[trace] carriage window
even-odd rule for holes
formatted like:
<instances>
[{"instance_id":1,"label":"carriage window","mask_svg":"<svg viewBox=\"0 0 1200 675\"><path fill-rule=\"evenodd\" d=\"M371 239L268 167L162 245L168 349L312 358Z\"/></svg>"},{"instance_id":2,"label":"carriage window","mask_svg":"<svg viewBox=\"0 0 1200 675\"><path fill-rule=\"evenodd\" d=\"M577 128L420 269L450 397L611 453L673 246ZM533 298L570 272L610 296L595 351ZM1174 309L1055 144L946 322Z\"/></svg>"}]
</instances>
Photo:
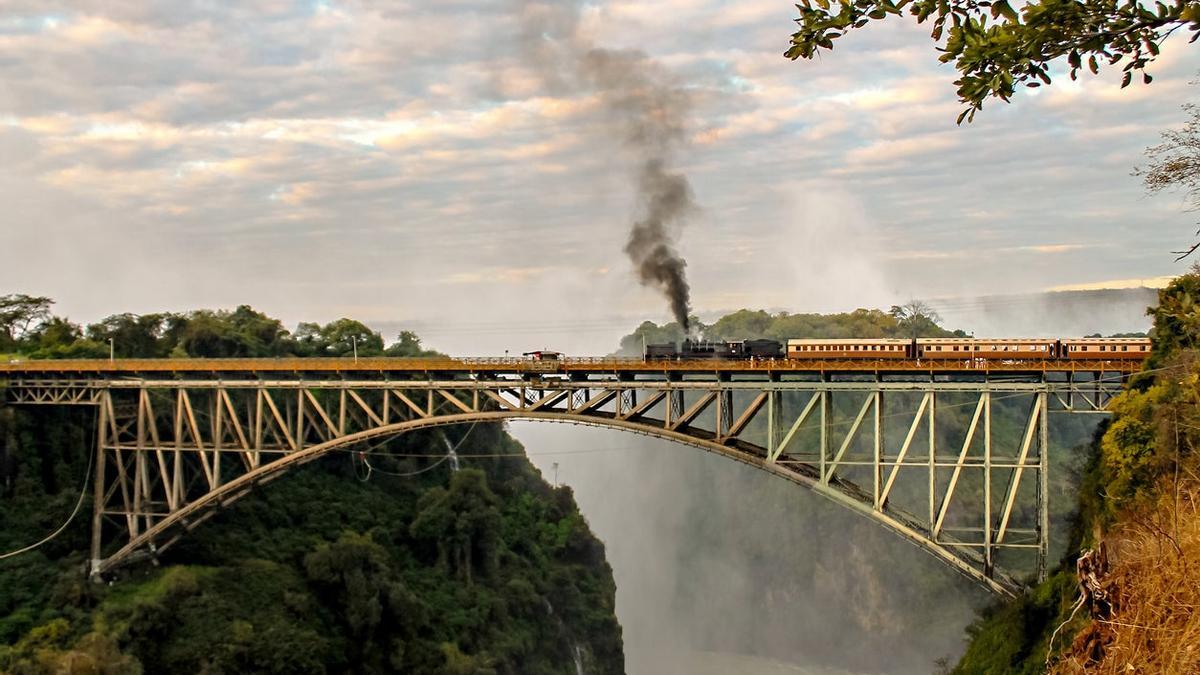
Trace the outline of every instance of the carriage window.
<instances>
[{"instance_id":1,"label":"carriage window","mask_svg":"<svg viewBox=\"0 0 1200 675\"><path fill-rule=\"evenodd\" d=\"M1128 345L1123 345L1121 349L1121 351L1128 351Z\"/></svg>"}]
</instances>

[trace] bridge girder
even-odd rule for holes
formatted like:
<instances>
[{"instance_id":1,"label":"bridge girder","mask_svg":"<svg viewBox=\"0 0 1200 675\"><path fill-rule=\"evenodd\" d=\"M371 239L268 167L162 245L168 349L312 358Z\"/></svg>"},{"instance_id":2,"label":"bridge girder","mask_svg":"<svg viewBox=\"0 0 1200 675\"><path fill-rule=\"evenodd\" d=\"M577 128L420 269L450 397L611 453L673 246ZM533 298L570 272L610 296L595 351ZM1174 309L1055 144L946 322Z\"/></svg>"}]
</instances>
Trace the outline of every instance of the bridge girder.
<instances>
[{"instance_id":1,"label":"bridge girder","mask_svg":"<svg viewBox=\"0 0 1200 675\"><path fill-rule=\"evenodd\" d=\"M1038 382L725 381L575 381L181 380L135 378L122 380L14 380L7 388L11 403L95 405L99 409L93 514L92 573L98 577L142 556L159 553L224 506L293 467L370 440L436 426L521 419L582 424L631 431L707 450L797 483L888 528L993 592L1011 596L1021 588L1016 571L1007 568L1014 556L1033 556L1032 573L1044 577L1049 543L1048 475L1049 467L1048 414L1072 402L1089 411L1104 407L1099 386ZM1010 398L1021 404L1020 436L998 451L993 432L994 401ZM949 442L937 414L952 407L972 411L964 437Z\"/></svg>"}]
</instances>

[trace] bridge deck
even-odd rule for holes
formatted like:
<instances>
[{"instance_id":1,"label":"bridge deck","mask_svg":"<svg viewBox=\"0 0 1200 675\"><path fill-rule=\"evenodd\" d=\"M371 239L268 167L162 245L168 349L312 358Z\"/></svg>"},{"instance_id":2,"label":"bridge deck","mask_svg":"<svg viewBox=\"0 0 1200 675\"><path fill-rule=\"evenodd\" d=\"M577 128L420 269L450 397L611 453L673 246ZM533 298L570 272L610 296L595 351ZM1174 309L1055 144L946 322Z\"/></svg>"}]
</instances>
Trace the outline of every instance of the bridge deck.
<instances>
[{"instance_id":1,"label":"bridge deck","mask_svg":"<svg viewBox=\"0 0 1200 675\"><path fill-rule=\"evenodd\" d=\"M629 374L810 374L849 373L874 374L935 374L984 375L992 373L1098 373L1131 374L1141 369L1142 360L1114 360L878 359L657 360L616 357L578 357L552 361L538 361L515 357L331 358L279 358L10 360L0 363L0 378L26 375L99 376L180 373L244 374L271 373L374 373L426 375L431 374Z\"/></svg>"}]
</instances>

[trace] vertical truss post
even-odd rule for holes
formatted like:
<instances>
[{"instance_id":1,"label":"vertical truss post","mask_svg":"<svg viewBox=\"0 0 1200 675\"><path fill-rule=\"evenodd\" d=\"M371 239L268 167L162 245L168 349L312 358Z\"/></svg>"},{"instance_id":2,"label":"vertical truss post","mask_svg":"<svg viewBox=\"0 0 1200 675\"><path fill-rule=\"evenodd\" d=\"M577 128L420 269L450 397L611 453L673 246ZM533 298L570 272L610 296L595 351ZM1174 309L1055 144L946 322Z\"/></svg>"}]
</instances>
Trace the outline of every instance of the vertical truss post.
<instances>
[{"instance_id":1,"label":"vertical truss post","mask_svg":"<svg viewBox=\"0 0 1200 675\"><path fill-rule=\"evenodd\" d=\"M881 490L883 454L883 393L881 389L877 389L874 393L874 444L872 477L873 481L873 501L875 510L881 510Z\"/></svg>"},{"instance_id":2,"label":"vertical truss post","mask_svg":"<svg viewBox=\"0 0 1200 675\"><path fill-rule=\"evenodd\" d=\"M212 461L214 480L214 487L221 485L220 465L221 453L224 432L223 427L224 410L221 404L221 398L224 393L224 389L219 389L213 393L212 399L214 424L213 451Z\"/></svg>"},{"instance_id":3,"label":"vertical truss post","mask_svg":"<svg viewBox=\"0 0 1200 675\"><path fill-rule=\"evenodd\" d=\"M264 391L260 388L255 389L254 420L254 466L257 467L261 464L261 454L263 446L264 436ZM386 406L387 395L385 391L384 401Z\"/></svg>"},{"instance_id":4,"label":"vertical truss post","mask_svg":"<svg viewBox=\"0 0 1200 675\"><path fill-rule=\"evenodd\" d=\"M984 465L983 470L984 516L983 520L984 566L985 575L990 577L993 572L992 546L993 544L992 525L991 471L992 455L992 437L991 430L992 410L991 391L986 391L981 394L984 398Z\"/></svg>"},{"instance_id":5,"label":"vertical truss post","mask_svg":"<svg viewBox=\"0 0 1200 675\"><path fill-rule=\"evenodd\" d=\"M1072 370L1067 373L1067 410L1071 412L1074 408L1074 396L1076 384L1075 383L1075 372Z\"/></svg>"},{"instance_id":6,"label":"vertical truss post","mask_svg":"<svg viewBox=\"0 0 1200 675\"><path fill-rule=\"evenodd\" d=\"M936 490L936 444L935 425L936 403L936 391L931 388L929 392L928 445L928 523L932 532L936 516L935 512Z\"/></svg>"},{"instance_id":7,"label":"vertical truss post","mask_svg":"<svg viewBox=\"0 0 1200 675\"><path fill-rule=\"evenodd\" d=\"M182 504L182 474L183 456L182 447L184 408L183 393L182 389L176 392L173 418L174 452L174 462L172 487L177 504Z\"/></svg>"},{"instance_id":8,"label":"vertical truss post","mask_svg":"<svg viewBox=\"0 0 1200 675\"><path fill-rule=\"evenodd\" d=\"M1037 569L1038 581L1045 581L1050 539L1049 504L1049 453L1048 414L1048 392L1044 391L1038 395L1040 411L1039 428L1039 477L1037 497L1039 544Z\"/></svg>"},{"instance_id":9,"label":"vertical truss post","mask_svg":"<svg viewBox=\"0 0 1200 675\"><path fill-rule=\"evenodd\" d=\"M830 429L832 413L831 406L831 392L823 388L818 394L821 398L819 404L821 408L820 421L820 455L819 462L820 482L828 485L828 475L826 469L830 437Z\"/></svg>"},{"instance_id":10,"label":"vertical truss post","mask_svg":"<svg viewBox=\"0 0 1200 675\"><path fill-rule=\"evenodd\" d=\"M134 422L135 432L135 447L133 459L133 519L137 526L137 532L141 532L141 527L144 520L147 530L149 527L149 517L145 515L149 510L148 499L149 495L146 486L146 474L145 465L146 443L145 409L146 391L144 387L137 390L138 399Z\"/></svg>"},{"instance_id":11,"label":"vertical truss post","mask_svg":"<svg viewBox=\"0 0 1200 675\"><path fill-rule=\"evenodd\" d=\"M347 391L344 384L339 388L339 404L338 413L337 432L339 436L346 435L347 399Z\"/></svg>"},{"instance_id":12,"label":"vertical truss post","mask_svg":"<svg viewBox=\"0 0 1200 675\"><path fill-rule=\"evenodd\" d=\"M90 573L93 580L99 580L99 570L102 538L105 483L106 483L106 457L107 411L111 406L110 391L106 389L99 394L99 403L96 417L97 422L93 495L92 534L90 557Z\"/></svg>"},{"instance_id":13,"label":"vertical truss post","mask_svg":"<svg viewBox=\"0 0 1200 675\"><path fill-rule=\"evenodd\" d=\"M767 392L767 454L768 458L775 456L776 439L777 433L776 426L778 398L779 392L770 388Z\"/></svg>"}]
</instances>

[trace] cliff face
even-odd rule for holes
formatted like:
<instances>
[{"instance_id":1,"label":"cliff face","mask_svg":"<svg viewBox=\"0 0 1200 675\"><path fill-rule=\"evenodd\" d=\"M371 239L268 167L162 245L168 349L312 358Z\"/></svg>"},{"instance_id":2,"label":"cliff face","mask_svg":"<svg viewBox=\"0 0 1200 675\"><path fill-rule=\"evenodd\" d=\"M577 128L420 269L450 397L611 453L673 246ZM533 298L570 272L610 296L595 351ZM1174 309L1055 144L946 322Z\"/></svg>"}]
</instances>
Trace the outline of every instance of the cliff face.
<instances>
[{"instance_id":1,"label":"cliff face","mask_svg":"<svg viewBox=\"0 0 1200 675\"><path fill-rule=\"evenodd\" d=\"M445 432L458 447L462 470L435 461L446 446L440 432L410 434L370 450L369 467L356 452L333 455L259 488L189 535L154 564L130 569L104 587L86 582L81 571L88 539L86 509L62 535L36 551L0 562L0 645L0 672L234 672L587 673L624 673L621 629L614 616L614 584L602 544L591 533L567 488L551 488L528 462L521 447L498 425L479 425L463 440L465 428ZM4 491L0 497L0 549L10 551L44 536L64 520L77 500L90 446L90 418L63 410L45 410L7 412L0 439L5 444Z\"/></svg>"}]
</instances>

